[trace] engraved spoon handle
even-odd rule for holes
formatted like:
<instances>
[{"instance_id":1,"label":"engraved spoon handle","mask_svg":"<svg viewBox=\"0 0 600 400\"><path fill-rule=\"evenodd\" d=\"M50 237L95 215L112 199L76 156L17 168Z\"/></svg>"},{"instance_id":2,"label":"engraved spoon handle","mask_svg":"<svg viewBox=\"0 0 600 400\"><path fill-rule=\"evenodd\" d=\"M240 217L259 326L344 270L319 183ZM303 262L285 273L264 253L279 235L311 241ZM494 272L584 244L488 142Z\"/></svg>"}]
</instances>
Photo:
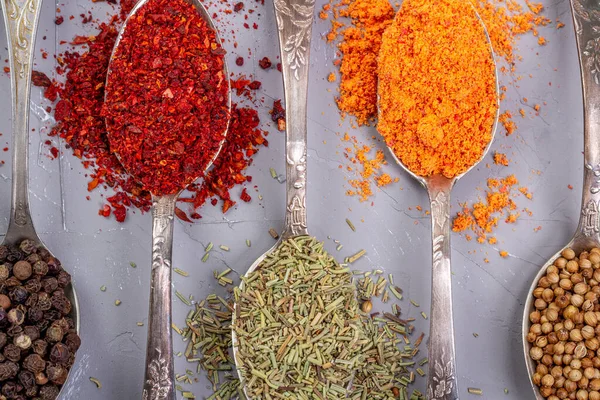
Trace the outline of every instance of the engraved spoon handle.
<instances>
[{"instance_id":1,"label":"engraved spoon handle","mask_svg":"<svg viewBox=\"0 0 600 400\"><path fill-rule=\"evenodd\" d=\"M28 184L28 153L29 131L29 111L31 80L31 75L36 35L42 0L2 0L2 7L8 40L9 64L11 73L12 121L13 149L12 182L12 198L9 228L5 240L19 240L25 237L36 238L29 207Z\"/></svg>"},{"instance_id":2,"label":"engraved spoon handle","mask_svg":"<svg viewBox=\"0 0 600 400\"><path fill-rule=\"evenodd\" d=\"M459 398L456 376L452 297L451 280L450 216L450 192L453 182L443 178L438 182L433 182L428 186L431 205L433 252L432 281L432 298L430 320L429 361L429 368L427 390L429 400L455 400Z\"/></svg>"},{"instance_id":3,"label":"engraved spoon handle","mask_svg":"<svg viewBox=\"0 0 600 400\"><path fill-rule=\"evenodd\" d=\"M173 238L173 222L177 195L153 196L152 215L153 220L152 241L152 260L151 283L148 329L145 381L143 395L143 400L176 400L173 378L174 374L171 318L171 302L172 290L171 286L172 272L171 265Z\"/></svg>"},{"instance_id":4,"label":"engraved spoon handle","mask_svg":"<svg viewBox=\"0 0 600 400\"><path fill-rule=\"evenodd\" d=\"M307 135L307 109L308 79L311 35L314 16L315 0L274 0L275 11L278 26L285 96L286 110L286 213L285 227L282 237L286 238L297 235L307 234L306 195Z\"/></svg>"},{"instance_id":5,"label":"engraved spoon handle","mask_svg":"<svg viewBox=\"0 0 600 400\"><path fill-rule=\"evenodd\" d=\"M577 239L592 240L596 242L600 241L599 227L600 199L600 71L600 34L596 29L600 22L600 8L586 7L587 2L576 0L571 0L571 4L578 48L583 91L584 115L584 177L582 203L582 212L576 236Z\"/></svg>"}]
</instances>

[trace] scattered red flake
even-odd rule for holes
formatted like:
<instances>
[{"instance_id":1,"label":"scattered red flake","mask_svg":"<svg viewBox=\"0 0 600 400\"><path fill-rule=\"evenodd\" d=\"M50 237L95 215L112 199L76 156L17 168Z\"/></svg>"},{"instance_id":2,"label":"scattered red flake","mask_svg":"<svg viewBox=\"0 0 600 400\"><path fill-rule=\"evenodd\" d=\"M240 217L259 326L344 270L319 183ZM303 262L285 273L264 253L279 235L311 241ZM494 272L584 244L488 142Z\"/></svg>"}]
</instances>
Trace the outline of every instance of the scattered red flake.
<instances>
[{"instance_id":1,"label":"scattered red flake","mask_svg":"<svg viewBox=\"0 0 600 400\"><path fill-rule=\"evenodd\" d=\"M239 2L234 5L234 11L237 12L242 11L240 10L244 9L244 4L243 2Z\"/></svg>"},{"instance_id":2,"label":"scattered red flake","mask_svg":"<svg viewBox=\"0 0 600 400\"><path fill-rule=\"evenodd\" d=\"M247 192L247 190L245 187L242 191L241 196L240 194L240 199L245 202L250 202L252 198L251 197Z\"/></svg>"},{"instance_id":3,"label":"scattered red flake","mask_svg":"<svg viewBox=\"0 0 600 400\"><path fill-rule=\"evenodd\" d=\"M99 215L107 218L110 216L111 212L111 208L109 205L105 204L98 212Z\"/></svg>"},{"instance_id":4,"label":"scattered red flake","mask_svg":"<svg viewBox=\"0 0 600 400\"><path fill-rule=\"evenodd\" d=\"M271 60L267 57L263 57L259 62L259 66L263 69L269 69L272 65L272 64Z\"/></svg>"},{"instance_id":5,"label":"scattered red flake","mask_svg":"<svg viewBox=\"0 0 600 400\"><path fill-rule=\"evenodd\" d=\"M57 25L61 25L64 21L64 17L62 16L58 16L55 20L55 24Z\"/></svg>"},{"instance_id":6,"label":"scattered red flake","mask_svg":"<svg viewBox=\"0 0 600 400\"><path fill-rule=\"evenodd\" d=\"M6 152L10 149L7 147L6 147L2 149L4 150L2 151Z\"/></svg>"},{"instance_id":7,"label":"scattered red flake","mask_svg":"<svg viewBox=\"0 0 600 400\"><path fill-rule=\"evenodd\" d=\"M3 68L4 73L5 72L6 73L10 73L10 68L6 66Z\"/></svg>"},{"instance_id":8,"label":"scattered red flake","mask_svg":"<svg viewBox=\"0 0 600 400\"><path fill-rule=\"evenodd\" d=\"M244 58L240 56L236 58L236 65L239 66L243 66L244 64Z\"/></svg>"},{"instance_id":9,"label":"scattered red flake","mask_svg":"<svg viewBox=\"0 0 600 400\"><path fill-rule=\"evenodd\" d=\"M52 156L54 159L58 158L59 154L59 152L58 148L57 148L53 146L53 147L50 148L50 152Z\"/></svg>"},{"instance_id":10,"label":"scattered red flake","mask_svg":"<svg viewBox=\"0 0 600 400\"><path fill-rule=\"evenodd\" d=\"M39 71L33 70L32 73L32 83L34 86L41 87L47 87L51 86L52 83L48 76L44 73Z\"/></svg>"},{"instance_id":11,"label":"scattered red flake","mask_svg":"<svg viewBox=\"0 0 600 400\"><path fill-rule=\"evenodd\" d=\"M252 81L248 86L249 88L253 90L259 90L262 84L260 81Z\"/></svg>"},{"instance_id":12,"label":"scattered red flake","mask_svg":"<svg viewBox=\"0 0 600 400\"><path fill-rule=\"evenodd\" d=\"M568 189L573 190L573 187L570 183L568 186Z\"/></svg>"},{"instance_id":13,"label":"scattered red flake","mask_svg":"<svg viewBox=\"0 0 600 400\"><path fill-rule=\"evenodd\" d=\"M178 207L175 207L175 213L178 218L186 222L192 223L192 222L186 213Z\"/></svg>"},{"instance_id":14,"label":"scattered red flake","mask_svg":"<svg viewBox=\"0 0 600 400\"><path fill-rule=\"evenodd\" d=\"M278 130L281 131L285 131L286 117L285 109L283 108L281 104L281 100L279 99L280 100L275 100L273 104L273 108L270 112L272 120L278 124Z\"/></svg>"},{"instance_id":15,"label":"scattered red flake","mask_svg":"<svg viewBox=\"0 0 600 400\"><path fill-rule=\"evenodd\" d=\"M277 65L277 70L280 72L282 72L282 65L283 64L279 63Z\"/></svg>"},{"instance_id":16,"label":"scattered red flake","mask_svg":"<svg viewBox=\"0 0 600 400\"><path fill-rule=\"evenodd\" d=\"M45 97L51 101L55 101L57 99L59 90L60 90L57 84L56 83L52 83L45 91L44 96Z\"/></svg>"}]
</instances>

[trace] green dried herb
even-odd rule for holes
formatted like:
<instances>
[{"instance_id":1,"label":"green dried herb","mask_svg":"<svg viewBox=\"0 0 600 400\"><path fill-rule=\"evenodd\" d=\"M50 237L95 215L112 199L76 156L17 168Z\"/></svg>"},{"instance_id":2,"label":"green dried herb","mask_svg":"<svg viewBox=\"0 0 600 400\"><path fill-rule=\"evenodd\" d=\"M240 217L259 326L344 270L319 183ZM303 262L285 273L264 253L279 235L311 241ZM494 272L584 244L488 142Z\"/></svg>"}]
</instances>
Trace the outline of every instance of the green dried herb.
<instances>
[{"instance_id":1,"label":"green dried herb","mask_svg":"<svg viewBox=\"0 0 600 400\"><path fill-rule=\"evenodd\" d=\"M363 333L350 269L340 266L323 248L323 243L310 236L300 236L286 240L263 260L255 272L243 278L243 284L233 292L237 303L235 329L238 339L238 364L248 395L252 398L292 397L302 399L344 399L347 395L346 388L352 378L354 369L365 362L365 355L361 353L362 347L368 342Z\"/></svg>"}]
</instances>

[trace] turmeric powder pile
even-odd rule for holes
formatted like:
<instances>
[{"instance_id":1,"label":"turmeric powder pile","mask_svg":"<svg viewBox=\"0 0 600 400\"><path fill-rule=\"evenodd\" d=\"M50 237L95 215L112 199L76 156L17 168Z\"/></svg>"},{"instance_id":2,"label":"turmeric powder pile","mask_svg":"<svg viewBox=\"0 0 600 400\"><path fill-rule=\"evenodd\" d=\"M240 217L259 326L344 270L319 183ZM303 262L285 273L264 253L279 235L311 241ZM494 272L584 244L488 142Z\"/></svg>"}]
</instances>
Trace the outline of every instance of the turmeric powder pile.
<instances>
[{"instance_id":1,"label":"turmeric powder pile","mask_svg":"<svg viewBox=\"0 0 600 400\"><path fill-rule=\"evenodd\" d=\"M452 178L463 173L481 158L492 137L492 129L498 108L494 59L484 28L473 7L467 2L460 0L405 0L393 23L384 33L378 64L379 82L379 114L378 129L389 146L406 167L421 177L439 174Z\"/></svg>"}]
</instances>

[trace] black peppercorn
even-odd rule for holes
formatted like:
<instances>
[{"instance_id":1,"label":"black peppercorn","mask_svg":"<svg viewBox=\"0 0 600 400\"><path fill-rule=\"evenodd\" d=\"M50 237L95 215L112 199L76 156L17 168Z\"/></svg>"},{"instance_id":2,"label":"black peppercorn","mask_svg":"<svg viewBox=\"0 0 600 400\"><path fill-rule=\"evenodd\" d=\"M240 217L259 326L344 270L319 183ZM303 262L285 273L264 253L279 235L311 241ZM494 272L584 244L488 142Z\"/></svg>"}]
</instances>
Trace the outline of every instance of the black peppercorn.
<instances>
[{"instance_id":1,"label":"black peppercorn","mask_svg":"<svg viewBox=\"0 0 600 400\"><path fill-rule=\"evenodd\" d=\"M7 255L6 260L7 261L14 264L14 263L23 259L24 258L24 254L17 248L13 246L9 246L9 250Z\"/></svg>"},{"instance_id":2,"label":"black peppercorn","mask_svg":"<svg viewBox=\"0 0 600 400\"><path fill-rule=\"evenodd\" d=\"M41 256L39 254L33 253L26 257L25 260L31 264L32 266L37 262L42 260Z\"/></svg>"},{"instance_id":3,"label":"black peppercorn","mask_svg":"<svg viewBox=\"0 0 600 400\"><path fill-rule=\"evenodd\" d=\"M6 345L8 341L8 337L6 333L2 332L0 332L0 349L1 349Z\"/></svg>"},{"instance_id":4,"label":"black peppercorn","mask_svg":"<svg viewBox=\"0 0 600 400\"><path fill-rule=\"evenodd\" d=\"M35 374L36 383L39 385L44 385L48 383L48 379L44 373L42 372L40 372Z\"/></svg>"},{"instance_id":5,"label":"black peppercorn","mask_svg":"<svg viewBox=\"0 0 600 400\"><path fill-rule=\"evenodd\" d=\"M58 384L62 384L65 382L67 375L66 369L59 365L49 364L46 369L46 375L48 379L54 383Z\"/></svg>"},{"instance_id":6,"label":"black peppercorn","mask_svg":"<svg viewBox=\"0 0 600 400\"><path fill-rule=\"evenodd\" d=\"M52 308L52 304L49 293L44 292L40 292L38 293L38 297L37 308L38 308L43 311L47 311L51 309Z\"/></svg>"},{"instance_id":7,"label":"black peppercorn","mask_svg":"<svg viewBox=\"0 0 600 400\"><path fill-rule=\"evenodd\" d=\"M60 294L58 295L53 295L51 299L53 307L64 315L66 315L70 313L71 309L72 308L71 303L66 296Z\"/></svg>"},{"instance_id":8,"label":"black peppercorn","mask_svg":"<svg viewBox=\"0 0 600 400\"><path fill-rule=\"evenodd\" d=\"M5 310L0 308L0 329L6 328L6 327L10 325L10 323L8 319L8 314Z\"/></svg>"},{"instance_id":9,"label":"black peppercorn","mask_svg":"<svg viewBox=\"0 0 600 400\"><path fill-rule=\"evenodd\" d=\"M32 354L27 356L23 362L23 367L27 370L32 372L36 374L43 372L46 368L46 363L39 354ZM40 341L36 341L36 343L38 342Z\"/></svg>"},{"instance_id":10,"label":"black peppercorn","mask_svg":"<svg viewBox=\"0 0 600 400\"><path fill-rule=\"evenodd\" d=\"M25 318L25 313L19 308L12 308L8 313L8 319L11 324L16 325L20 325L24 322Z\"/></svg>"},{"instance_id":11,"label":"black peppercorn","mask_svg":"<svg viewBox=\"0 0 600 400\"><path fill-rule=\"evenodd\" d=\"M26 389L30 388L36 385L35 378L35 374L28 370L24 370L18 373L18 380L25 389Z\"/></svg>"},{"instance_id":12,"label":"black peppercorn","mask_svg":"<svg viewBox=\"0 0 600 400\"><path fill-rule=\"evenodd\" d=\"M40 388L39 395L41 400L55 400L58 396L60 391L59 390L57 386L53 385L45 385Z\"/></svg>"},{"instance_id":13,"label":"black peppercorn","mask_svg":"<svg viewBox=\"0 0 600 400\"><path fill-rule=\"evenodd\" d=\"M16 382L12 381L9 381L5 383L4 384L1 391L3 395L10 399L15 399L13 398L17 396L17 394L20 390L19 386Z\"/></svg>"},{"instance_id":14,"label":"black peppercorn","mask_svg":"<svg viewBox=\"0 0 600 400\"><path fill-rule=\"evenodd\" d=\"M9 360L14 362L18 362L21 358L21 349L13 344L9 343L4 347L3 352L4 356Z\"/></svg>"},{"instance_id":15,"label":"black peppercorn","mask_svg":"<svg viewBox=\"0 0 600 400\"><path fill-rule=\"evenodd\" d=\"M78 334L74 332L68 334L65 340L65 343L68 347L71 352L74 353L78 350L81 345L81 340Z\"/></svg>"},{"instance_id":16,"label":"black peppercorn","mask_svg":"<svg viewBox=\"0 0 600 400\"><path fill-rule=\"evenodd\" d=\"M13 288L19 286L21 286L22 282L15 277L13 276L11 276L3 282L6 288Z\"/></svg>"},{"instance_id":17,"label":"black peppercorn","mask_svg":"<svg viewBox=\"0 0 600 400\"><path fill-rule=\"evenodd\" d=\"M53 257L47 257L49 258L45 260L48 266L48 274L51 275L57 275L62 269L61 264L59 260Z\"/></svg>"},{"instance_id":18,"label":"black peppercorn","mask_svg":"<svg viewBox=\"0 0 600 400\"><path fill-rule=\"evenodd\" d=\"M52 348L50 352L50 361L58 364L62 364L68 362L71 354L67 346L61 343L56 343Z\"/></svg>"},{"instance_id":19,"label":"black peppercorn","mask_svg":"<svg viewBox=\"0 0 600 400\"><path fill-rule=\"evenodd\" d=\"M11 270L9 266L6 264L1 264L0 267L0 280L5 280L9 278Z\"/></svg>"},{"instance_id":20,"label":"black peppercorn","mask_svg":"<svg viewBox=\"0 0 600 400\"><path fill-rule=\"evenodd\" d=\"M27 397L23 397L23 400L31 399L36 397L38 393L38 388L35 384L34 386L25 389L25 396ZM15 400L19 398L17 396L17 398Z\"/></svg>"},{"instance_id":21,"label":"black peppercorn","mask_svg":"<svg viewBox=\"0 0 600 400\"><path fill-rule=\"evenodd\" d=\"M38 247L38 243L37 243L33 240L29 239L25 239L20 243L19 247L21 251L22 252L26 255L30 255L36 251Z\"/></svg>"},{"instance_id":22,"label":"black peppercorn","mask_svg":"<svg viewBox=\"0 0 600 400\"><path fill-rule=\"evenodd\" d=\"M44 278L42 281L43 290L47 293L51 293L58 289L58 283L57 279L52 277L47 277L49 278Z\"/></svg>"},{"instance_id":23,"label":"black peppercorn","mask_svg":"<svg viewBox=\"0 0 600 400\"><path fill-rule=\"evenodd\" d=\"M16 278L22 281L23 281L29 278L32 274L32 267L30 263L26 261L18 261L13 267L13 273Z\"/></svg>"},{"instance_id":24,"label":"black peppercorn","mask_svg":"<svg viewBox=\"0 0 600 400\"><path fill-rule=\"evenodd\" d=\"M4 295L5 294L0 294L0 307L6 311L8 311L9 310L11 306L11 302L8 296Z\"/></svg>"},{"instance_id":25,"label":"black peppercorn","mask_svg":"<svg viewBox=\"0 0 600 400\"><path fill-rule=\"evenodd\" d=\"M36 355L45 356L47 352L48 344L46 341L40 339L35 341L34 340L33 347L32 345L33 350Z\"/></svg>"},{"instance_id":26,"label":"black peppercorn","mask_svg":"<svg viewBox=\"0 0 600 400\"><path fill-rule=\"evenodd\" d=\"M57 278L58 283L59 287L64 288L69 284L71 283L71 275L65 271L63 270L58 273Z\"/></svg>"},{"instance_id":27,"label":"black peppercorn","mask_svg":"<svg viewBox=\"0 0 600 400\"><path fill-rule=\"evenodd\" d=\"M21 286L16 286L18 287L15 287L9 291L9 297L13 303L14 304L24 304L29 294L25 288Z\"/></svg>"},{"instance_id":28,"label":"black peppercorn","mask_svg":"<svg viewBox=\"0 0 600 400\"><path fill-rule=\"evenodd\" d=\"M38 301L39 295L36 293L32 293L25 302L25 306L28 308L32 308L36 306Z\"/></svg>"},{"instance_id":29,"label":"black peppercorn","mask_svg":"<svg viewBox=\"0 0 600 400\"><path fill-rule=\"evenodd\" d=\"M27 315L29 322L34 323L38 322L42 320L44 315L43 311L38 308L30 308L28 311L28 315Z\"/></svg>"},{"instance_id":30,"label":"black peppercorn","mask_svg":"<svg viewBox=\"0 0 600 400\"><path fill-rule=\"evenodd\" d=\"M42 284L40 280L38 279L31 279L26 282L25 281L24 288L30 293L38 293L41 289L42 288Z\"/></svg>"},{"instance_id":31,"label":"black peppercorn","mask_svg":"<svg viewBox=\"0 0 600 400\"><path fill-rule=\"evenodd\" d=\"M21 335L15 336L13 343L22 350L28 350L32 345L32 341L30 337L22 333Z\"/></svg>"},{"instance_id":32,"label":"black peppercorn","mask_svg":"<svg viewBox=\"0 0 600 400\"><path fill-rule=\"evenodd\" d=\"M49 269L48 265L45 261L41 260L36 262L33 265L33 272L34 274L39 276L43 276L47 275Z\"/></svg>"},{"instance_id":33,"label":"black peppercorn","mask_svg":"<svg viewBox=\"0 0 600 400\"><path fill-rule=\"evenodd\" d=\"M32 341L32 342L37 340L40 336L40 333L38 328L34 326L25 326L23 329L23 333L30 337Z\"/></svg>"},{"instance_id":34,"label":"black peppercorn","mask_svg":"<svg viewBox=\"0 0 600 400\"><path fill-rule=\"evenodd\" d=\"M4 245L0 245L0 263L5 261L8 255L9 251L8 247Z\"/></svg>"},{"instance_id":35,"label":"black peppercorn","mask_svg":"<svg viewBox=\"0 0 600 400\"><path fill-rule=\"evenodd\" d=\"M11 338L13 338L23 333L23 327L19 325L13 325L6 330L7 335Z\"/></svg>"},{"instance_id":36,"label":"black peppercorn","mask_svg":"<svg viewBox=\"0 0 600 400\"><path fill-rule=\"evenodd\" d=\"M47 341L52 342L58 342L62 341L64 336L64 332L62 328L56 324L54 323L47 329L46 333L46 337Z\"/></svg>"}]
</instances>

